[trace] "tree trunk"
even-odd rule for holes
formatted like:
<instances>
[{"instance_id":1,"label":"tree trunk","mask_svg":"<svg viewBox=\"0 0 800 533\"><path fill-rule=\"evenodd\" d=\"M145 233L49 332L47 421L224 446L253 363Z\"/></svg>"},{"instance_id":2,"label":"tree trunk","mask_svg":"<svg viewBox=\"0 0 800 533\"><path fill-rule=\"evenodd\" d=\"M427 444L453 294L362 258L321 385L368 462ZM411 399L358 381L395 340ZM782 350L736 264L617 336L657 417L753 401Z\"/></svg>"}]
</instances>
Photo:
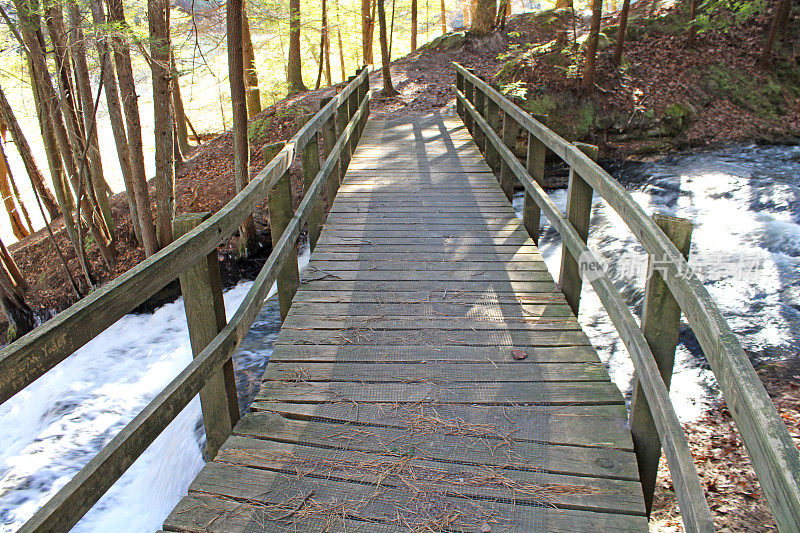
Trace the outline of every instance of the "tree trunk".
<instances>
[{"instance_id":1,"label":"tree trunk","mask_svg":"<svg viewBox=\"0 0 800 533\"><path fill-rule=\"evenodd\" d=\"M492 31L495 15L496 4L495 0L477 0L477 7L470 31L479 36L487 35Z\"/></svg>"},{"instance_id":2,"label":"tree trunk","mask_svg":"<svg viewBox=\"0 0 800 533\"><path fill-rule=\"evenodd\" d=\"M594 81L596 62L596 56L602 12L602 0L593 0L592 5L592 16L589 36L587 40L585 65L582 83L583 88L586 93L592 93L594 88Z\"/></svg>"},{"instance_id":3,"label":"tree trunk","mask_svg":"<svg viewBox=\"0 0 800 533\"><path fill-rule=\"evenodd\" d=\"M159 250L158 242L150 204L150 200L144 162L141 124L135 84L131 63L130 48L125 39L118 35L112 37L112 42L122 104L127 124L127 135L129 144L132 184L136 201L137 213L146 256L150 256ZM108 8L108 20L127 33L128 29L124 15L122 0L106 0Z\"/></svg>"},{"instance_id":4,"label":"tree trunk","mask_svg":"<svg viewBox=\"0 0 800 533\"><path fill-rule=\"evenodd\" d=\"M763 68L767 67L769 65L771 57L773 45L781 25L781 16L784 9L784 4L789 0L777 0L776 3L774 13L761 54L758 60L758 65Z\"/></svg>"},{"instance_id":5,"label":"tree trunk","mask_svg":"<svg viewBox=\"0 0 800 533\"><path fill-rule=\"evenodd\" d=\"M191 149L188 140L188 132L186 116L181 94L179 80L179 76L175 62L174 53L170 53L170 64L172 76L171 85L173 102L175 117L175 133L177 140L177 145L183 158Z\"/></svg>"},{"instance_id":6,"label":"tree trunk","mask_svg":"<svg viewBox=\"0 0 800 533\"><path fill-rule=\"evenodd\" d=\"M6 254L1 255L3 263L0 269L0 304L9 323L9 327L7 333L7 341L12 342L22 336L31 331L34 327L34 319L32 311L25 301L22 294L20 285L16 283L9 274L12 269L16 269L16 265L8 265L6 262ZM0 241L0 246L5 251L5 247Z\"/></svg>"},{"instance_id":7,"label":"tree trunk","mask_svg":"<svg viewBox=\"0 0 800 533\"><path fill-rule=\"evenodd\" d=\"M102 67L104 91L106 95L106 102L121 171L125 185L126 196L133 228L138 242L143 246L143 240L134 191L131 164L131 158L119 96L119 93L107 38L100 30L105 24L105 16L100 0L91 0L92 17L95 28L95 44L98 54L98 58Z\"/></svg>"},{"instance_id":8,"label":"tree trunk","mask_svg":"<svg viewBox=\"0 0 800 533\"><path fill-rule=\"evenodd\" d=\"M346 80L347 77L346 72L345 62L341 30L341 23L339 11L339 4L338 0L335 0L336 8L337 39L338 41L339 52L341 71L342 81Z\"/></svg>"},{"instance_id":9,"label":"tree trunk","mask_svg":"<svg viewBox=\"0 0 800 533\"><path fill-rule=\"evenodd\" d=\"M414 52L417 48L417 35L418 31L417 12L418 11L417 0L411 0L411 51Z\"/></svg>"},{"instance_id":10,"label":"tree trunk","mask_svg":"<svg viewBox=\"0 0 800 533\"><path fill-rule=\"evenodd\" d=\"M362 30L362 51L363 63L366 65L370 65L374 63L373 50L374 19L371 15L371 6L372 0L361 0Z\"/></svg>"},{"instance_id":11,"label":"tree trunk","mask_svg":"<svg viewBox=\"0 0 800 533\"><path fill-rule=\"evenodd\" d=\"M443 36L447 34L446 7L445 4L445 0L440 0L440 19L442 32Z\"/></svg>"},{"instance_id":12,"label":"tree trunk","mask_svg":"<svg viewBox=\"0 0 800 533\"><path fill-rule=\"evenodd\" d=\"M50 190L47 186L41 173L32 155L31 149L15 116L1 88L0 89L0 118L5 123L9 130L17 150L21 158L34 187L39 194L46 209L51 219L56 218L60 213L57 201Z\"/></svg>"},{"instance_id":13,"label":"tree trunk","mask_svg":"<svg viewBox=\"0 0 800 533\"><path fill-rule=\"evenodd\" d=\"M615 46L612 62L617 67L620 65L622 57L627 25L630 4L630 0L623 0L623 6L620 14L617 35L617 40ZM692 0L692 7L693 13L697 0ZM690 32L690 39L692 38L692 34ZM694 13L692 16L692 21L694 18Z\"/></svg>"},{"instance_id":14,"label":"tree trunk","mask_svg":"<svg viewBox=\"0 0 800 533\"><path fill-rule=\"evenodd\" d=\"M227 17L228 62L231 97L233 112L234 155L235 181L238 193L249 183L249 150L247 134L247 109L245 93L244 68L242 37L243 0L228 0ZM243 258L250 257L255 251L257 242L253 216L249 215L240 228L239 256ZM299 48L299 27L297 35Z\"/></svg>"},{"instance_id":15,"label":"tree trunk","mask_svg":"<svg viewBox=\"0 0 800 533\"><path fill-rule=\"evenodd\" d=\"M70 22L70 43L75 75L77 93L80 99L83 116L79 121L83 126L84 135L84 146L89 169L91 196L99 209L99 222L108 240L109 245L113 250L114 240L114 226L109 199L110 189L104 177L98 139L94 106L84 43L84 36L80 28L82 20L77 4L71 2L68 6L68 11ZM85 145L88 140L88 146Z\"/></svg>"},{"instance_id":16,"label":"tree trunk","mask_svg":"<svg viewBox=\"0 0 800 533\"><path fill-rule=\"evenodd\" d=\"M242 9L242 36L243 50L244 72L246 87L246 97L247 101L248 119L255 116L262 111L257 70L250 30L249 20L246 9L246 2L243 2Z\"/></svg>"},{"instance_id":17,"label":"tree trunk","mask_svg":"<svg viewBox=\"0 0 800 533\"><path fill-rule=\"evenodd\" d=\"M33 225L18 188L16 184L7 159L4 152L3 154L8 170L8 179L12 193L15 199L26 225L26 228L29 234L34 232ZM6 126L0 118L0 141L5 144L6 138Z\"/></svg>"},{"instance_id":18,"label":"tree trunk","mask_svg":"<svg viewBox=\"0 0 800 533\"><path fill-rule=\"evenodd\" d=\"M169 25L169 0L148 0L148 13L150 40L151 67L153 84L155 145L156 225L159 246L163 248L172 242L172 221L174 213L174 181L173 114L171 102L170 44Z\"/></svg>"},{"instance_id":19,"label":"tree trunk","mask_svg":"<svg viewBox=\"0 0 800 533\"><path fill-rule=\"evenodd\" d=\"M382 76L384 88L384 92L386 96L394 96L397 92L392 83L390 70L391 66L391 60L388 49L386 15L385 16L384 0L377 0L379 25L379 36L381 53L382 67Z\"/></svg>"},{"instance_id":20,"label":"tree trunk","mask_svg":"<svg viewBox=\"0 0 800 533\"><path fill-rule=\"evenodd\" d=\"M320 44L320 55L318 72L315 87L315 91L320 88L326 58L325 45L326 47L327 23L326 0L322 0L321 5L321 21Z\"/></svg>"},{"instance_id":21,"label":"tree trunk","mask_svg":"<svg viewBox=\"0 0 800 533\"><path fill-rule=\"evenodd\" d=\"M14 198L9 184L10 172L2 141L0 143L0 194L8 214L13 234L19 241L31 233L24 225L15 204Z\"/></svg>"},{"instance_id":22,"label":"tree trunk","mask_svg":"<svg viewBox=\"0 0 800 533\"><path fill-rule=\"evenodd\" d=\"M572 0L556 0L555 8L557 9L572 8L573 4Z\"/></svg>"},{"instance_id":23,"label":"tree trunk","mask_svg":"<svg viewBox=\"0 0 800 533\"><path fill-rule=\"evenodd\" d=\"M301 49L301 42L300 37L301 25L300 0L289 0L289 28L288 77L289 95L308 90L304 84L302 78Z\"/></svg>"}]
</instances>

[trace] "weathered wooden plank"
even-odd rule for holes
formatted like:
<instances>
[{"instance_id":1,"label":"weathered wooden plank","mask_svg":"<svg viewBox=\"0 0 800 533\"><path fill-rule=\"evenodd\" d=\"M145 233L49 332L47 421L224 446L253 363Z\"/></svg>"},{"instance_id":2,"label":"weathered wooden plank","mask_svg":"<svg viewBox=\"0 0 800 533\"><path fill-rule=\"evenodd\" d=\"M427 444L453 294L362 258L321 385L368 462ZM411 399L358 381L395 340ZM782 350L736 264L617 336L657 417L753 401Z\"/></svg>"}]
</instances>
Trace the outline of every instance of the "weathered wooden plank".
<instances>
[{"instance_id":1,"label":"weathered wooden plank","mask_svg":"<svg viewBox=\"0 0 800 533\"><path fill-rule=\"evenodd\" d=\"M399 520L396 509L391 513L391 493L384 495L380 490L370 501L370 508L353 513L360 518L344 518L341 512L326 511L330 506L322 506L323 512L298 519L296 514L280 520L276 519L291 512L311 490L286 495L282 500L267 503L263 500L241 501L225 496L216 496L197 492L183 498L164 524L170 531L247 533L257 529L273 531L277 533L295 533L299 530L311 533L329 533L333 531L344 531L352 533L408 533L410 525ZM546 529L555 533L570 533L593 530L612 531L647 530L647 518L641 516L544 507L533 510L501 502L481 502L477 504L442 497L439 501L451 504L442 507L448 509L463 507L469 512L456 523L449 525L451 531L475 533L478 520L494 525L496 530L502 522L511 522L511 517L519 518L527 511L535 517L527 520L538 525L546 524ZM357 505L356 495L337 500ZM522 531L505 526L504 531ZM375 510L379 502L383 507ZM438 517L428 517L432 521Z\"/></svg>"},{"instance_id":2,"label":"weathered wooden plank","mask_svg":"<svg viewBox=\"0 0 800 533\"><path fill-rule=\"evenodd\" d=\"M416 291L430 289L431 282L427 281L402 280L370 281L357 281L339 280L324 278L303 283L304 290L367 291L373 292L378 291L390 292L395 291ZM448 280L437 283L436 290L488 293L506 292L511 293L528 293L553 292L554 284L550 281L466 281Z\"/></svg>"},{"instance_id":3,"label":"weathered wooden plank","mask_svg":"<svg viewBox=\"0 0 800 533\"><path fill-rule=\"evenodd\" d=\"M451 498L460 498L468 505L476 501L500 501L521 506L541 506L558 495L559 508L574 508L642 515L642 503L637 482L633 481L540 473L533 482L530 475L512 470L502 470L502 480L510 480L511 489L490 485L473 487L477 473L465 472L456 465L438 464L433 465L421 459L406 459L406 468L412 472L407 482L415 484L431 497L439 495ZM349 472L361 470L346 464L338 466L335 458L327 462L321 457L316 460L307 459L280 471L255 468L228 463L211 463L204 468L190 486L190 493L218 494L240 500L271 501L285 501L289 490L306 494L313 490L317 501L334 503L348 500L353 503L364 502L359 510L363 513L369 513L368 509L379 502L393 506L392 515L397 516L399 502L408 502L415 489L400 485L401 481L391 474L378 481L375 475L363 482L353 479L340 479ZM537 485L550 490L551 498L532 489ZM388 467L404 459L395 457L384 460ZM309 463L320 469L315 473L305 473ZM381 487L382 499L375 498L376 487ZM440 476L438 487L432 477ZM523 488L529 490L514 490L513 486ZM333 470L333 474L327 475L325 470Z\"/></svg>"},{"instance_id":4,"label":"weathered wooden plank","mask_svg":"<svg viewBox=\"0 0 800 533\"><path fill-rule=\"evenodd\" d=\"M429 270L412 270L403 271L402 278L406 281L424 281L433 282L437 281L464 282L474 281L499 282L522 282L531 281L552 283L552 278L547 270L525 271L477 270L460 271L450 270L441 271ZM396 279L399 274L372 270L340 270L316 268L303 274L303 281L308 282L324 279L348 281L387 281Z\"/></svg>"},{"instance_id":5,"label":"weathered wooden plank","mask_svg":"<svg viewBox=\"0 0 800 533\"><path fill-rule=\"evenodd\" d=\"M448 345L432 346L405 344L377 346L352 344L336 345L300 345L277 344L270 358L271 361L324 362L412 362L427 361L431 362L446 361L468 363L503 363L516 360L512 350L521 349L526 355L526 363L570 362L599 362L598 356L590 345L552 346L470 346Z\"/></svg>"},{"instance_id":6,"label":"weathered wooden plank","mask_svg":"<svg viewBox=\"0 0 800 533\"><path fill-rule=\"evenodd\" d=\"M604 365L597 363L568 363L532 364L515 361L509 361L501 364L491 363L421 362L416 364L382 363L369 364L361 363L296 363L270 362L263 376L263 381L349 381L371 383L396 381L401 382L417 381L478 383L483 382L556 381L601 381L610 379Z\"/></svg>"},{"instance_id":7,"label":"weathered wooden plank","mask_svg":"<svg viewBox=\"0 0 800 533\"><path fill-rule=\"evenodd\" d=\"M495 406L477 406L442 404L395 405L362 403L356 404L341 402L318 404L283 402L255 402L251 408L255 411L263 410L296 420L312 420L334 423L354 422L366 426L380 426L404 429L418 421L430 418L446 421L456 420L471 424L488 426L498 433L511 435L534 424L547 424L547 431L540 436L548 443L577 446L606 447L629 451L633 450L630 432L627 427L627 409L622 405L589 405L569 406L528 405L508 406L498 410ZM517 434L517 440L525 440L526 436Z\"/></svg>"},{"instance_id":8,"label":"weathered wooden plank","mask_svg":"<svg viewBox=\"0 0 800 533\"><path fill-rule=\"evenodd\" d=\"M394 317L333 317L329 315L316 316L298 315L287 319L284 326L285 330L347 330L368 329L376 331L409 330L459 330L490 331L495 334L512 331L568 331L581 329L574 317L506 317L502 316L466 317Z\"/></svg>"},{"instance_id":9,"label":"weathered wooden plank","mask_svg":"<svg viewBox=\"0 0 800 533\"><path fill-rule=\"evenodd\" d=\"M444 384L428 383L383 383L378 387L366 387L359 384L335 382L315 383L303 383L270 382L262 387L255 399L262 401L327 402L343 401L381 403L402 403L435 402L464 404L512 405L523 402L547 402L552 405L605 404L618 404L624 401L617 387L609 382L560 382L553 384L546 382L486 383L448 383Z\"/></svg>"},{"instance_id":10,"label":"weathered wooden plank","mask_svg":"<svg viewBox=\"0 0 800 533\"><path fill-rule=\"evenodd\" d=\"M496 304L473 302L464 304L448 303L408 303L404 304L388 303L358 303L354 302L338 303L328 303L321 307L318 302L298 301L293 304L293 316L344 317L381 317L390 318L411 317L474 318L478 321L487 320L501 320L507 318L571 317L571 309L565 304Z\"/></svg>"},{"instance_id":11,"label":"weathered wooden plank","mask_svg":"<svg viewBox=\"0 0 800 533\"><path fill-rule=\"evenodd\" d=\"M314 260L309 262L306 272L310 269L335 272L346 271L401 272L426 271L438 271L459 274L476 273L495 270L511 272L547 272L544 262L533 257L528 261L475 261L467 264L453 261L441 262L430 259L426 260L415 260L402 262L395 260L370 260L356 261L354 256L351 260Z\"/></svg>"}]
</instances>

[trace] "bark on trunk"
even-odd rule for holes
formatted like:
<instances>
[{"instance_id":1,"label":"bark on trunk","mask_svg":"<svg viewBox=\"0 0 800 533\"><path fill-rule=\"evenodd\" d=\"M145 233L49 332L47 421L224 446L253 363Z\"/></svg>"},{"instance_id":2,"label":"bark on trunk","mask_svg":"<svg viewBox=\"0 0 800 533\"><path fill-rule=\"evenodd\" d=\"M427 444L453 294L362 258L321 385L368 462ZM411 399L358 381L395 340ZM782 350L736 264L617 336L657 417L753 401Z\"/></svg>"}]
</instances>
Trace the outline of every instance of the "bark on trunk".
<instances>
[{"instance_id":1,"label":"bark on trunk","mask_svg":"<svg viewBox=\"0 0 800 533\"><path fill-rule=\"evenodd\" d=\"M234 155L235 180L237 192L241 191L249 181L249 150L247 134L247 108L245 92L242 28L243 0L228 0L227 16L228 62L231 100L233 111ZM243 258L250 257L255 251L257 242L253 216L249 215L240 228L239 255Z\"/></svg>"},{"instance_id":2,"label":"bark on trunk","mask_svg":"<svg viewBox=\"0 0 800 533\"><path fill-rule=\"evenodd\" d=\"M614 53L612 61L615 66L619 66L621 62L625 38L630 4L630 0L623 0L623 5L619 19L619 25L617 33L617 41L615 45ZM696 0L692 0L693 11L696 4ZM695 17L692 14L692 19ZM690 41L691 39L691 33L690 35Z\"/></svg>"},{"instance_id":3,"label":"bark on trunk","mask_svg":"<svg viewBox=\"0 0 800 533\"><path fill-rule=\"evenodd\" d=\"M300 33L301 29L300 8L300 0L289 0L289 28L288 77L289 95L308 90L304 84L302 78L301 47Z\"/></svg>"},{"instance_id":4,"label":"bark on trunk","mask_svg":"<svg viewBox=\"0 0 800 533\"><path fill-rule=\"evenodd\" d=\"M127 136L129 141L132 185L136 201L138 220L140 227L146 256L150 256L159 250L158 242L150 204L150 200L144 162L141 123L135 84L131 63L130 48L124 37L118 33L112 37L112 42L122 104L127 124ZM108 20L118 26L121 32L127 32L128 28L125 20L122 0L106 0L108 8Z\"/></svg>"},{"instance_id":5,"label":"bark on trunk","mask_svg":"<svg viewBox=\"0 0 800 533\"><path fill-rule=\"evenodd\" d=\"M172 222L174 211L174 183L173 112L171 102L170 44L169 27L169 0L148 0L148 13L150 40L151 67L153 84L155 147L156 222L156 228L159 246L163 248L172 242Z\"/></svg>"},{"instance_id":6,"label":"bark on trunk","mask_svg":"<svg viewBox=\"0 0 800 533\"><path fill-rule=\"evenodd\" d=\"M417 4L417 0L411 0L411 52L415 51L417 48L417 35L418 31L417 14L418 9Z\"/></svg>"},{"instance_id":7,"label":"bark on trunk","mask_svg":"<svg viewBox=\"0 0 800 533\"><path fill-rule=\"evenodd\" d=\"M338 0L335 0L336 6L336 14L337 36L338 43L341 72L342 81L347 79L345 61L344 55L342 38L341 29L341 23L339 11L339 4Z\"/></svg>"},{"instance_id":8,"label":"bark on trunk","mask_svg":"<svg viewBox=\"0 0 800 533\"><path fill-rule=\"evenodd\" d=\"M2 268L0 268L0 304L9 323L7 334L7 341L12 342L30 331L34 328L34 319L32 311L25 301L19 284L15 283L9 273L12 269L16 269L16 264L10 265L5 261L11 256L6 253L0 255L2 262ZM0 241L0 247L5 252L5 246Z\"/></svg>"},{"instance_id":9,"label":"bark on trunk","mask_svg":"<svg viewBox=\"0 0 800 533\"><path fill-rule=\"evenodd\" d=\"M30 146L1 88L0 89L0 118L5 123L9 130L17 150L21 158L34 187L39 194L46 209L51 219L55 218L60 215L60 211L56 199L51 191L47 186L41 173L33 157Z\"/></svg>"},{"instance_id":10,"label":"bark on trunk","mask_svg":"<svg viewBox=\"0 0 800 533\"><path fill-rule=\"evenodd\" d=\"M179 81L179 76L175 62L174 53L170 53L170 63L172 78L171 85L173 102L175 117L175 132L177 140L177 145L183 158L191 149L188 140L188 130L185 110L182 99Z\"/></svg>"},{"instance_id":11,"label":"bark on trunk","mask_svg":"<svg viewBox=\"0 0 800 533\"><path fill-rule=\"evenodd\" d=\"M326 59L327 57L329 63L326 52L327 23L326 0L322 0L321 7L321 21L320 44L320 55L318 73L315 85L315 90L319 89L321 84L322 76L324 70Z\"/></svg>"},{"instance_id":12,"label":"bark on trunk","mask_svg":"<svg viewBox=\"0 0 800 533\"><path fill-rule=\"evenodd\" d=\"M477 0L477 4L476 11L470 31L479 36L488 35L492 30L495 17L496 2L493 0Z\"/></svg>"},{"instance_id":13,"label":"bark on trunk","mask_svg":"<svg viewBox=\"0 0 800 533\"><path fill-rule=\"evenodd\" d=\"M244 75L246 86L246 94L248 117L249 119L255 116L262 111L257 70L249 22L246 9L246 2L243 2L242 9L242 36L244 71Z\"/></svg>"},{"instance_id":14,"label":"bark on trunk","mask_svg":"<svg viewBox=\"0 0 800 533\"><path fill-rule=\"evenodd\" d=\"M104 177L97 132L95 112L84 42L84 36L80 28L81 16L77 4L71 3L68 7L70 22L70 39L71 53L75 70L76 88L81 104L83 115L79 119L84 131L84 145L89 169L91 196L99 209L100 216L98 221L107 237L109 246L113 248L114 238L114 226L109 199L110 189ZM88 146L85 145L88 140Z\"/></svg>"},{"instance_id":15,"label":"bark on trunk","mask_svg":"<svg viewBox=\"0 0 800 533\"><path fill-rule=\"evenodd\" d=\"M9 217L12 231L15 236L19 241L30 234L29 229L25 227L16 206L9 182L10 177L10 170L3 146L4 143L0 142L0 194L2 197L5 208Z\"/></svg>"},{"instance_id":16,"label":"bark on trunk","mask_svg":"<svg viewBox=\"0 0 800 533\"><path fill-rule=\"evenodd\" d=\"M366 65L370 65L374 63L373 50L374 19L371 14L371 8L372 0L361 0L362 32L362 51L363 63Z\"/></svg>"},{"instance_id":17,"label":"bark on trunk","mask_svg":"<svg viewBox=\"0 0 800 533\"><path fill-rule=\"evenodd\" d=\"M382 76L384 88L384 92L386 96L393 96L397 93L392 84L390 68L391 66L391 60L388 49L386 15L385 13L384 0L377 0L378 8L379 30L379 36L381 53L382 67Z\"/></svg>"},{"instance_id":18,"label":"bark on trunk","mask_svg":"<svg viewBox=\"0 0 800 533\"><path fill-rule=\"evenodd\" d=\"M133 228L138 242L144 245L134 190L131 166L131 158L116 78L107 39L100 29L105 25L105 15L102 7L101 0L91 0L92 19L95 26L95 46L97 50L99 61L102 67L105 97L121 171L125 185L125 191Z\"/></svg>"},{"instance_id":19,"label":"bark on trunk","mask_svg":"<svg viewBox=\"0 0 800 533\"><path fill-rule=\"evenodd\" d=\"M774 13L761 54L758 61L758 65L763 68L769 65L771 57L773 45L781 25L781 15L783 14L784 6L788 0L777 0Z\"/></svg>"},{"instance_id":20,"label":"bark on trunk","mask_svg":"<svg viewBox=\"0 0 800 533\"><path fill-rule=\"evenodd\" d=\"M446 36L447 32L446 11L445 0L440 0L440 18L442 34Z\"/></svg>"},{"instance_id":21,"label":"bark on trunk","mask_svg":"<svg viewBox=\"0 0 800 533\"><path fill-rule=\"evenodd\" d=\"M596 62L596 57L602 10L602 0L593 0L592 7L592 16L589 36L587 40L586 55L586 59L582 82L582 87L586 93L592 93L594 88L594 81Z\"/></svg>"}]
</instances>

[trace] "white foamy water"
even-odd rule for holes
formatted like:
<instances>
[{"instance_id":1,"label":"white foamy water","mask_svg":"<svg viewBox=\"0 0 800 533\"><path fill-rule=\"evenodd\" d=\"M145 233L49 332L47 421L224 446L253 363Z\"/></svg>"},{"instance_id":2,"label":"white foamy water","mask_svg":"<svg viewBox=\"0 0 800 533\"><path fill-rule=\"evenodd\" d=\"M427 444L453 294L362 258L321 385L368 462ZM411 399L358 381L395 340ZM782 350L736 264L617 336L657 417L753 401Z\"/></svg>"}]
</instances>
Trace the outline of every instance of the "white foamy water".
<instances>
[{"instance_id":1,"label":"white foamy water","mask_svg":"<svg viewBox=\"0 0 800 533\"><path fill-rule=\"evenodd\" d=\"M190 362L192 357L182 298L158 309L152 314L127 315L34 383L0 406L0 532L14 532L69 480ZM195 398L72 531L85 532L103 531L136 532L156 530L187 489L190 482L203 466L202 451L205 439L199 401ZM265 305L234 358L241 406L250 405L281 325L276 301L270 300ZM246 282L224 292L226 314L229 320L253 284ZM307 265L309 254L305 246L299 258L300 267Z\"/></svg>"},{"instance_id":2,"label":"white foamy water","mask_svg":"<svg viewBox=\"0 0 800 533\"><path fill-rule=\"evenodd\" d=\"M660 213L689 219L694 225L689 264L697 268L697 273L754 363L800 356L800 183L800 147L739 147L703 154L674 156L655 163L625 165L612 171L648 213ZM589 245L608 260L609 274L636 316L640 316L644 293L644 275L622 267L633 264L646 265L646 255L621 218L596 195L593 202ZM693 333L684 325L677 350L671 397L680 418L685 421L698 417L709 401L719 397L716 383ZM579 321L609 369L612 378L623 391L630 392L633 366L629 356L599 300L587 282L582 293ZM540 248L550 270L557 279L561 260L561 239L543 217ZM566 204L566 190L552 192L551 197L563 212ZM736 271L737 265L759 265L754 275ZM521 213L522 194L515 198L516 212Z\"/></svg>"}]
</instances>

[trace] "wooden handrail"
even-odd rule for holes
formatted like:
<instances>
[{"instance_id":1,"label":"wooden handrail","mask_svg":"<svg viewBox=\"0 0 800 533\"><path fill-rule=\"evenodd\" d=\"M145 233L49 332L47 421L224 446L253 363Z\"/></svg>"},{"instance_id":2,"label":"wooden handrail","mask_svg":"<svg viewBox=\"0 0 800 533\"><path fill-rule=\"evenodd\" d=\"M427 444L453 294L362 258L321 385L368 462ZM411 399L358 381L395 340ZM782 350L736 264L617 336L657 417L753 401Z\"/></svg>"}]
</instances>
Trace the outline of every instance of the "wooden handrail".
<instances>
[{"instance_id":1,"label":"wooden handrail","mask_svg":"<svg viewBox=\"0 0 800 533\"><path fill-rule=\"evenodd\" d=\"M359 109L351 118L305 194L299 206L231 320L209 344L129 423L21 528L20 532L70 530L143 452L204 386L217 368L230 358L248 332L281 268L295 245L313 205L319 197L329 176L337 166L344 148L357 138L356 130L363 115L367 113L370 99L369 93L365 92ZM302 130L290 142L297 146L309 140L310 134L298 140ZM324 115L330 104L317 113L326 119L309 123L323 124L330 115ZM354 82L362 83L368 78L360 76ZM270 164L266 168L283 168ZM203 233L196 230L187 235ZM272 175L263 171L259 175ZM242 196L241 192L231 202Z\"/></svg>"},{"instance_id":2,"label":"wooden handrail","mask_svg":"<svg viewBox=\"0 0 800 533\"><path fill-rule=\"evenodd\" d=\"M102 287L0 351L0 404L33 382L154 294L203 257L228 239L268 192L310 140L334 113L339 105L347 104L349 96L369 77L366 70L361 73L300 129L270 163L266 165L246 187L209 219L195 229Z\"/></svg>"},{"instance_id":3,"label":"wooden handrail","mask_svg":"<svg viewBox=\"0 0 800 533\"><path fill-rule=\"evenodd\" d=\"M590 281L631 355L637 373L650 403L654 410L654 419L662 437L665 453L672 473L681 512L688 529L692 531L713 531L713 523L685 436L669 399L669 394L660 376L658 368L648 345L632 314L606 274ZM574 227L569 223L539 184L532 178L503 141L463 94L454 88L455 93L462 106L472 117L474 123L483 130L487 140L492 143L502 159L527 190L562 237L563 243L575 257L597 262L593 253L586 245Z\"/></svg>"},{"instance_id":4,"label":"wooden handrail","mask_svg":"<svg viewBox=\"0 0 800 533\"><path fill-rule=\"evenodd\" d=\"M683 256L625 189L589 157L518 107L481 79L454 62L456 72L467 79L488 98L569 165L617 212L649 254L658 257L666 270L662 276L693 330L714 373L745 445L765 495L781 531L795 531L800 523L800 454L743 349L700 280L692 272ZM539 189L546 199L546 193L522 170L517 176L531 195ZM464 102L463 93L456 100Z\"/></svg>"}]
</instances>

